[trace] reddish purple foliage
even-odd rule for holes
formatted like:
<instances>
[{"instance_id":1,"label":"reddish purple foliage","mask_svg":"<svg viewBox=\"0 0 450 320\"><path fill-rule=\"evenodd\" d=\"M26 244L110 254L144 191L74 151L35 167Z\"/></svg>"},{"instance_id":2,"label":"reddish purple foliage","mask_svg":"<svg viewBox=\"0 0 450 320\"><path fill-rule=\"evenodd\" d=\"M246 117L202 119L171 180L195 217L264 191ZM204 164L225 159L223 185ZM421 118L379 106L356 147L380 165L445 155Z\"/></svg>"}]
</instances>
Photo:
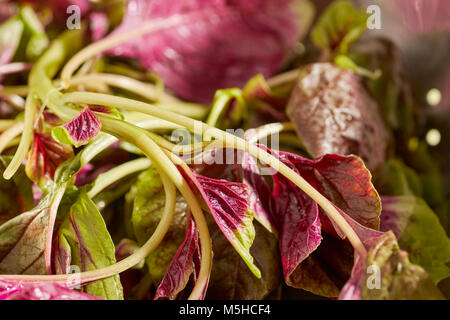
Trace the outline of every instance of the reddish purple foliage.
<instances>
[{"instance_id":1,"label":"reddish purple foliage","mask_svg":"<svg viewBox=\"0 0 450 320\"><path fill-rule=\"evenodd\" d=\"M53 283L45 283L37 284L25 283L18 281L0 281L0 300L103 300L100 298L96 297L70 289L61 285Z\"/></svg>"},{"instance_id":2,"label":"reddish purple foliage","mask_svg":"<svg viewBox=\"0 0 450 320\"><path fill-rule=\"evenodd\" d=\"M293 0L220 0L200 1L130 0L122 23L113 33L123 33L142 25L178 15L179 21L173 27L169 27L140 39L135 39L110 50L110 54L138 58L145 68L153 70L163 78L167 86L185 99L202 102L211 102L216 90L222 88L238 87L244 85L254 74L272 75L279 69L300 37L299 18L291 8Z\"/></svg>"},{"instance_id":3,"label":"reddish purple foliage","mask_svg":"<svg viewBox=\"0 0 450 320\"><path fill-rule=\"evenodd\" d=\"M394 12L400 19L403 23L406 30L413 33L435 32L442 31L450 31L450 2L447 0L398 0L392 1L392 5Z\"/></svg>"},{"instance_id":4,"label":"reddish purple foliage","mask_svg":"<svg viewBox=\"0 0 450 320\"><path fill-rule=\"evenodd\" d=\"M198 231L196 225L192 217L190 217L188 221L187 230L185 239L174 256L165 275L157 289L154 300L167 298L170 299L175 299L178 293L183 290L192 276L195 283L196 282L200 269L201 252ZM206 292L207 286L206 284L203 293L203 297Z\"/></svg>"},{"instance_id":5,"label":"reddish purple foliage","mask_svg":"<svg viewBox=\"0 0 450 320\"><path fill-rule=\"evenodd\" d=\"M101 123L97 115L92 111L88 108L84 108L80 114L69 122L63 125L63 126L67 131L76 146L79 146L87 143L91 139L95 137L100 131L101 127Z\"/></svg>"}]
</instances>

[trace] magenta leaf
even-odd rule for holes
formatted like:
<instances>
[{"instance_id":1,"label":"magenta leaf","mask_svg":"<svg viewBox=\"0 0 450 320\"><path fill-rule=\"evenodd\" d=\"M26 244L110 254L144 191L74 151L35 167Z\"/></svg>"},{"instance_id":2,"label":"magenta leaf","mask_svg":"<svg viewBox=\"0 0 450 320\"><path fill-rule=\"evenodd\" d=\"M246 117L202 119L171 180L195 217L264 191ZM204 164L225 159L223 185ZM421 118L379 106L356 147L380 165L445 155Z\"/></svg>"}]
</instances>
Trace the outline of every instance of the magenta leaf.
<instances>
[{"instance_id":1,"label":"magenta leaf","mask_svg":"<svg viewBox=\"0 0 450 320\"><path fill-rule=\"evenodd\" d=\"M84 108L77 117L73 118L73 119L62 126L55 127L52 131L52 135L54 139L62 143L69 144L79 147L86 144L100 132L101 127L101 123L97 115L92 111L88 108Z\"/></svg>"},{"instance_id":2,"label":"magenta leaf","mask_svg":"<svg viewBox=\"0 0 450 320\"><path fill-rule=\"evenodd\" d=\"M334 226L314 201L301 190L278 173L272 175L273 180L272 201L266 201L265 209L266 217L270 217L272 227L278 231L280 242L280 250L285 278L288 285L307 290L326 296L336 296L338 292L338 287L341 277L330 274L329 265L338 266L339 272L344 273L347 268L346 263L337 262L334 254L327 248L333 246L337 250L347 250L344 242L328 237L325 244L326 248L316 251L321 243L323 236L321 232L322 228L331 235L336 235ZM360 159L354 156L326 155L313 161L291 153L265 149L279 158L279 160L298 173L320 192L337 206L349 214L341 213L348 220L350 224L364 233L367 227L378 228L381 207L380 200L371 182L371 176ZM250 190L260 198L267 197L264 192L258 191L261 187L262 176L259 181L247 179L246 182L251 184Z\"/></svg>"},{"instance_id":3,"label":"magenta leaf","mask_svg":"<svg viewBox=\"0 0 450 320\"><path fill-rule=\"evenodd\" d=\"M395 16L403 23L405 30L414 34L429 33L433 32L446 31L450 31L450 22L448 18L450 15L450 3L446 0L416 0L412 2L408 0L399 0L389 3L388 10L393 8Z\"/></svg>"},{"instance_id":4,"label":"magenta leaf","mask_svg":"<svg viewBox=\"0 0 450 320\"><path fill-rule=\"evenodd\" d=\"M175 299L178 293L182 291L186 286L191 277L196 281L200 270L201 251L200 246L198 230L194 221L191 216L188 221L187 230L185 239L177 251L169 266L167 271L156 291L154 299ZM207 284L203 290L203 299L206 292Z\"/></svg>"},{"instance_id":5,"label":"magenta leaf","mask_svg":"<svg viewBox=\"0 0 450 320\"><path fill-rule=\"evenodd\" d=\"M243 171L243 183L248 186L249 190L250 203L250 207L254 212L255 219L259 222L269 231L273 233L277 233L277 228L275 225L275 219L272 215L270 209L273 201L272 192L269 186L262 175L260 174L260 170L255 159L247 153L243 153L242 167Z\"/></svg>"},{"instance_id":6,"label":"magenta leaf","mask_svg":"<svg viewBox=\"0 0 450 320\"><path fill-rule=\"evenodd\" d=\"M306 180L323 195L357 222L367 227L375 229L379 229L379 218L381 211L381 201L379 196L371 181L371 174L365 167L363 162L357 156L344 156L333 154L328 154L314 160L310 160L294 154L285 152L279 152L280 161L291 163ZM324 224L325 231L333 233L329 226L328 220L321 219Z\"/></svg>"},{"instance_id":7,"label":"magenta leaf","mask_svg":"<svg viewBox=\"0 0 450 320\"><path fill-rule=\"evenodd\" d=\"M96 297L70 289L61 285L53 283L40 283L35 284L29 283L25 283L18 281L4 281L0 280L0 300L103 300L100 298Z\"/></svg>"},{"instance_id":8,"label":"magenta leaf","mask_svg":"<svg viewBox=\"0 0 450 320\"><path fill-rule=\"evenodd\" d=\"M106 14L104 13L98 13L94 12L90 14L89 18L90 22L90 26L92 41L97 41L103 38L106 34L108 30L109 24L108 18Z\"/></svg>"},{"instance_id":9,"label":"magenta leaf","mask_svg":"<svg viewBox=\"0 0 450 320\"><path fill-rule=\"evenodd\" d=\"M268 77L279 69L301 36L301 19L293 7L296 1L290 0L239 0L227 1L223 0L205 1L196 0L187 2L182 1L144 0L130 0L122 23L112 34L117 34L127 32L144 24L166 19L176 19L175 23L156 32L147 35L142 39L135 39L111 49L110 54L138 58L145 68L151 69L160 75L167 86L185 99L202 102L211 102L216 90L225 88L240 87L253 76L260 73Z\"/></svg>"},{"instance_id":10,"label":"magenta leaf","mask_svg":"<svg viewBox=\"0 0 450 320\"><path fill-rule=\"evenodd\" d=\"M320 244L322 239L318 205L308 196L301 190L278 173L277 175L273 176L274 184L273 190L274 204L274 210L279 227L280 250L284 274L287 283L292 284L290 277L294 271Z\"/></svg>"},{"instance_id":11,"label":"magenta leaf","mask_svg":"<svg viewBox=\"0 0 450 320\"><path fill-rule=\"evenodd\" d=\"M253 242L255 236L255 232L253 224L253 218L254 214L250 207L250 195L247 186L241 183L226 181L228 180L219 180L206 177L193 172L192 175L185 174L186 179L191 182L199 192L201 196L204 200L218 226L229 241L239 254L256 277L260 278L261 275L259 269L254 265L252 256L250 253L250 248Z\"/></svg>"},{"instance_id":12,"label":"magenta leaf","mask_svg":"<svg viewBox=\"0 0 450 320\"><path fill-rule=\"evenodd\" d=\"M34 182L41 186L45 184L48 179L53 179L57 167L64 162L73 157L73 152L72 147L55 141L52 137L45 134L35 132L33 141L26 166L26 172L28 177Z\"/></svg>"},{"instance_id":13,"label":"magenta leaf","mask_svg":"<svg viewBox=\"0 0 450 320\"><path fill-rule=\"evenodd\" d=\"M327 154L339 154L346 155L353 154L362 158L370 170L375 170L382 164L385 159L388 140L388 133L378 103L369 95L360 78L351 70L338 67L330 63L314 63L306 66L302 71L289 101L287 111L289 117L293 123L300 138L310 154L315 158Z\"/></svg>"}]
</instances>

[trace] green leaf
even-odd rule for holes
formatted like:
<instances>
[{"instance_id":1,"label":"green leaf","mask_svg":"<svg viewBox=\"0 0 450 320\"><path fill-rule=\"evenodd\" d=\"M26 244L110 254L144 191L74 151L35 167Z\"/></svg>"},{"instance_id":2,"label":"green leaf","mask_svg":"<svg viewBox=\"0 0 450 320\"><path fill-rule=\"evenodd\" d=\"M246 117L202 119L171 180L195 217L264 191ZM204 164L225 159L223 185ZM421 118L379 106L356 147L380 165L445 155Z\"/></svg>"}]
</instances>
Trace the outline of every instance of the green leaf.
<instances>
[{"instance_id":1,"label":"green leaf","mask_svg":"<svg viewBox=\"0 0 450 320\"><path fill-rule=\"evenodd\" d=\"M250 251L255 260L255 264L261 271L261 278L257 279L228 240L223 234L217 226L215 222L210 216L206 216L212 241L214 255L210 281L206 297L208 299L243 300L259 300L264 299L273 291L277 288L281 281L282 270L277 238L258 223L254 223L255 229L255 238Z\"/></svg>"},{"instance_id":2,"label":"green leaf","mask_svg":"<svg viewBox=\"0 0 450 320\"><path fill-rule=\"evenodd\" d=\"M65 189L65 185L58 188L53 188L40 202L35 208L19 215L0 226L0 273L9 274L44 274L48 272L50 266L46 266L46 258L50 253L50 248L47 248L47 241L50 235L49 228L52 216L56 215L56 211L60 202Z\"/></svg>"},{"instance_id":3,"label":"green leaf","mask_svg":"<svg viewBox=\"0 0 450 320\"><path fill-rule=\"evenodd\" d=\"M415 124L414 117L416 112L416 108L411 89L403 63L403 55L399 48L392 42L386 39L377 38L361 41L352 47L351 57L356 63L364 68L371 70L380 70L382 75L378 78L366 79L367 86L371 93L380 105L383 116L386 123L390 128L407 136L412 133ZM397 143L401 140L402 136L396 136Z\"/></svg>"},{"instance_id":4,"label":"green leaf","mask_svg":"<svg viewBox=\"0 0 450 320\"><path fill-rule=\"evenodd\" d=\"M441 225L438 218L435 214L422 199L412 196L405 196L401 197L383 197L383 209L381 217L381 230L384 231L392 230L398 239L400 247L410 253L410 259L413 263L418 264L426 270L435 283L450 276L450 240L447 236L445 231Z\"/></svg>"},{"instance_id":5,"label":"green leaf","mask_svg":"<svg viewBox=\"0 0 450 320\"><path fill-rule=\"evenodd\" d=\"M376 243L369 252L366 262L366 266L377 266L381 273L381 284L379 289L375 288L370 288L366 285L371 280L368 278L374 275L369 273L364 273L362 284L362 299L377 300L383 299L396 300L406 300L443 299L442 293L436 288L427 273L420 267L410 262L408 256L407 252L400 250L393 232L388 232L379 238Z\"/></svg>"},{"instance_id":6,"label":"green leaf","mask_svg":"<svg viewBox=\"0 0 450 320\"><path fill-rule=\"evenodd\" d=\"M345 54L348 50L349 46L358 40L365 31L368 17L367 13L361 10L356 9L350 1L336 1L331 4L321 16L311 32L311 40L318 48L330 54L335 53Z\"/></svg>"},{"instance_id":7,"label":"green leaf","mask_svg":"<svg viewBox=\"0 0 450 320\"><path fill-rule=\"evenodd\" d=\"M28 60L34 60L38 58L47 48L49 44L49 40L44 28L36 14L33 9L29 6L25 6L20 9L19 15L24 24L24 33L26 34L27 42L26 40L25 54Z\"/></svg>"},{"instance_id":8,"label":"green leaf","mask_svg":"<svg viewBox=\"0 0 450 320\"><path fill-rule=\"evenodd\" d=\"M396 196L409 195L422 196L422 184L420 178L416 172L399 160L393 159L389 159L382 167L375 177L375 185L380 194Z\"/></svg>"},{"instance_id":9,"label":"green leaf","mask_svg":"<svg viewBox=\"0 0 450 320\"><path fill-rule=\"evenodd\" d=\"M58 245L55 251L55 268L58 273L67 273L71 265L77 265L83 272L94 270L112 265L116 262L114 245L105 224L103 218L95 205L85 192L82 192L78 200L71 208L69 214L62 224L58 232ZM119 275L116 275L111 277L88 284L82 290L89 294L111 300L119 300L123 299L123 291Z\"/></svg>"},{"instance_id":10,"label":"green leaf","mask_svg":"<svg viewBox=\"0 0 450 320\"><path fill-rule=\"evenodd\" d=\"M0 52L3 54L7 49L10 53L11 59L15 53L18 48L23 31L24 27L22 21L16 17L13 17L4 22L0 26Z\"/></svg>"},{"instance_id":11,"label":"green leaf","mask_svg":"<svg viewBox=\"0 0 450 320\"><path fill-rule=\"evenodd\" d=\"M131 217L131 221L134 233L138 243L142 245L152 235L161 219L164 210L165 200L165 195L162 183L156 168L152 166L151 168L143 172L139 175L138 180L127 195L127 199L133 202L133 208ZM188 208L186 203L182 197L178 197L176 203L174 220L162 242L146 259L148 270L155 285L158 285L162 279L175 253L185 238Z\"/></svg>"}]
</instances>

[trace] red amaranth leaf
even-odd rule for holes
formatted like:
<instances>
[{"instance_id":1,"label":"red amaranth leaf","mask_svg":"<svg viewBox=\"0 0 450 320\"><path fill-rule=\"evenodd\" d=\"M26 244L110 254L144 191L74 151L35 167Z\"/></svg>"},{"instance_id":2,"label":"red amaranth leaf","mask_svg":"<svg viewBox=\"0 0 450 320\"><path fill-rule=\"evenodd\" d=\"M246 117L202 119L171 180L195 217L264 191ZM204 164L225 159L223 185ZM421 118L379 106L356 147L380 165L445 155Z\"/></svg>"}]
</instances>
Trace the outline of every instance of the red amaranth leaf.
<instances>
[{"instance_id":1,"label":"red amaranth leaf","mask_svg":"<svg viewBox=\"0 0 450 320\"><path fill-rule=\"evenodd\" d=\"M4 281L0 280L0 300L103 300L100 298L96 297L70 289L61 285L53 283L25 283L18 281Z\"/></svg>"},{"instance_id":2,"label":"red amaranth leaf","mask_svg":"<svg viewBox=\"0 0 450 320\"><path fill-rule=\"evenodd\" d=\"M243 259L252 272L260 279L260 271L254 264L253 258L250 252L250 248L253 242L255 236L255 232L252 220L254 214L250 207L250 194L247 186L241 183L209 178L193 172L192 175L186 173L181 169L188 181L197 189L204 200L218 226L222 232Z\"/></svg>"},{"instance_id":3,"label":"red amaranth leaf","mask_svg":"<svg viewBox=\"0 0 450 320\"><path fill-rule=\"evenodd\" d=\"M371 175L360 158L352 155L346 156L332 154L328 154L316 159L312 160L304 158L298 155L287 152L269 150L272 154L276 156L284 163L296 171L317 190L339 208L349 215L353 219L364 226L378 230L381 211L381 200L376 190L371 181ZM322 214L321 218L324 230L331 234L335 234L329 220L323 218L327 215L320 209Z\"/></svg>"},{"instance_id":4,"label":"red amaranth leaf","mask_svg":"<svg viewBox=\"0 0 450 320\"><path fill-rule=\"evenodd\" d=\"M293 285L290 276L295 270L320 244L322 239L318 205L308 196L301 190L280 174L273 175L274 184L272 196L276 199L273 210L275 213L279 228L280 249L284 275L287 283Z\"/></svg>"},{"instance_id":5,"label":"red amaranth leaf","mask_svg":"<svg viewBox=\"0 0 450 320\"><path fill-rule=\"evenodd\" d=\"M46 179L53 179L55 171L60 164L73 157L74 154L71 146L66 145L55 141L52 137L45 134L34 132L34 139L31 148L26 166L26 172L28 177L33 181L40 185L45 184Z\"/></svg>"},{"instance_id":6,"label":"red amaranth leaf","mask_svg":"<svg viewBox=\"0 0 450 320\"><path fill-rule=\"evenodd\" d=\"M188 221L187 230L185 239L177 251L169 266L167 271L156 291L154 299L175 299L178 293L182 291L186 286L191 276L196 282L200 269L201 252L198 231L197 227L192 217L190 217ZM203 290L203 299L206 292L207 284Z\"/></svg>"},{"instance_id":7,"label":"red amaranth leaf","mask_svg":"<svg viewBox=\"0 0 450 320\"><path fill-rule=\"evenodd\" d=\"M253 76L260 73L268 77L279 69L301 36L300 16L293 8L297 1L291 0L232 0L192 1L130 0L122 23L113 33L117 34L127 32L145 23L177 17L178 22L157 32L118 46L110 50L110 54L138 58L145 68L151 69L160 75L167 86L185 99L202 102L211 102L216 90L223 88L241 87Z\"/></svg>"},{"instance_id":8,"label":"red amaranth leaf","mask_svg":"<svg viewBox=\"0 0 450 320\"><path fill-rule=\"evenodd\" d=\"M71 144L77 147L81 146L86 144L100 132L101 127L101 123L97 115L92 111L88 108L84 108L77 117L73 118L73 119L62 126L56 127L52 130L52 135L54 139L62 143Z\"/></svg>"},{"instance_id":9,"label":"red amaranth leaf","mask_svg":"<svg viewBox=\"0 0 450 320\"><path fill-rule=\"evenodd\" d=\"M450 15L450 4L448 0L417 0L413 1L409 0L398 0L388 4L394 12L398 19L401 20L406 31L416 34L431 32L450 31L450 22L448 18Z\"/></svg>"},{"instance_id":10,"label":"red amaranth leaf","mask_svg":"<svg viewBox=\"0 0 450 320\"><path fill-rule=\"evenodd\" d=\"M338 67L330 63L316 63L306 66L302 71L296 86L293 91L288 105L287 112L294 125L299 136L311 155L317 157L327 154L339 154L346 155L353 154L362 158L370 170L378 168L383 162L385 158L388 139L388 133L378 103L368 94L359 77L351 70Z\"/></svg>"},{"instance_id":11,"label":"red amaranth leaf","mask_svg":"<svg viewBox=\"0 0 450 320\"><path fill-rule=\"evenodd\" d=\"M367 227L374 229L379 229L379 217L381 213L381 200L376 190L371 181L371 176L370 171L366 169L361 159L355 156L344 156L333 154L328 154L314 160L310 160L290 153L281 152L281 159L287 159L298 169L299 173L323 195L329 199L334 204L359 223ZM332 233L330 227L325 230Z\"/></svg>"},{"instance_id":12,"label":"red amaranth leaf","mask_svg":"<svg viewBox=\"0 0 450 320\"><path fill-rule=\"evenodd\" d=\"M327 250L317 250L322 240L321 228L335 236L335 231L331 222L314 201L290 181L277 172L272 176L273 182L272 201L268 203L270 215L279 234L280 244L280 250L286 283L294 287L311 291L317 294L328 296L337 296L338 292L336 280L343 277L332 275L328 264L335 265L334 256ZM364 234L364 229L375 231L364 226L378 228L379 215L381 209L380 200L370 180L371 176L360 159L354 156L327 155L314 160L309 160L298 155L286 152L276 151L264 148L269 152L280 159L283 163L299 174L326 197L349 214L341 213L352 226ZM339 248L346 244L329 238L325 246L331 243Z\"/></svg>"}]
</instances>

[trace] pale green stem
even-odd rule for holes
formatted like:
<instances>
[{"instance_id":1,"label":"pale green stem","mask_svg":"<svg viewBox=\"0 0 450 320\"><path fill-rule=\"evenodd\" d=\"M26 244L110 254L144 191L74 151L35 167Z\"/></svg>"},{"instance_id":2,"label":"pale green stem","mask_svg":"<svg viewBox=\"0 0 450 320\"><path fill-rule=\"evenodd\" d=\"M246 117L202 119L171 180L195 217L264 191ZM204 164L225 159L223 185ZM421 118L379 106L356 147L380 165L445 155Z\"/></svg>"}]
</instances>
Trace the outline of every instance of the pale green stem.
<instances>
[{"instance_id":1,"label":"pale green stem","mask_svg":"<svg viewBox=\"0 0 450 320\"><path fill-rule=\"evenodd\" d=\"M127 176L132 174L146 169L150 167L151 161L147 158L142 158L130 161L115 167L112 169L99 175L94 182L93 187L89 190L88 195L91 198L95 197L99 193L106 188L112 184Z\"/></svg>"},{"instance_id":2,"label":"pale green stem","mask_svg":"<svg viewBox=\"0 0 450 320\"><path fill-rule=\"evenodd\" d=\"M23 162L26 157L32 141L33 137L33 133L35 117L37 114L36 102L33 94L31 94L27 97L25 109L24 126L22 136L17 150L8 166L3 173L3 177L8 180L13 176Z\"/></svg>"},{"instance_id":3,"label":"pale green stem","mask_svg":"<svg viewBox=\"0 0 450 320\"><path fill-rule=\"evenodd\" d=\"M124 76L115 74L93 73L72 78L70 82L71 86L82 84L97 85L100 83L116 87L129 91L147 99L156 101L155 104L168 110L182 114L186 116L198 119L202 119L208 114L209 110L206 106L181 101L163 92L151 84L141 82L141 81Z\"/></svg>"},{"instance_id":4,"label":"pale green stem","mask_svg":"<svg viewBox=\"0 0 450 320\"><path fill-rule=\"evenodd\" d=\"M0 120L0 132L2 132L13 126L16 122L17 124L17 120Z\"/></svg>"},{"instance_id":5,"label":"pale green stem","mask_svg":"<svg viewBox=\"0 0 450 320\"><path fill-rule=\"evenodd\" d=\"M15 124L0 135L0 154L5 150L3 149L7 148L12 140L23 132L24 126L24 122L20 121Z\"/></svg>"},{"instance_id":6,"label":"pale green stem","mask_svg":"<svg viewBox=\"0 0 450 320\"><path fill-rule=\"evenodd\" d=\"M25 96L27 95L29 91L29 87L27 86L4 86L0 91L0 96L6 96L16 94L14 95Z\"/></svg>"},{"instance_id":7,"label":"pale green stem","mask_svg":"<svg viewBox=\"0 0 450 320\"><path fill-rule=\"evenodd\" d=\"M206 123L211 126L215 126L221 115L222 115L226 108L230 99L227 95L221 95L215 103L208 116Z\"/></svg>"},{"instance_id":8,"label":"pale green stem","mask_svg":"<svg viewBox=\"0 0 450 320\"><path fill-rule=\"evenodd\" d=\"M255 129L256 133L255 135L251 137L248 141L250 143L255 143L262 139L275 134L278 134L283 131L291 131L295 130L295 129L292 123L288 122L284 123L272 123L265 125L262 126Z\"/></svg>"},{"instance_id":9,"label":"pale green stem","mask_svg":"<svg viewBox=\"0 0 450 320\"><path fill-rule=\"evenodd\" d=\"M275 87L288 83L295 82L298 78L299 77L300 69L294 69L280 74L273 77L267 80L267 82L268 86L272 88Z\"/></svg>"}]
</instances>

